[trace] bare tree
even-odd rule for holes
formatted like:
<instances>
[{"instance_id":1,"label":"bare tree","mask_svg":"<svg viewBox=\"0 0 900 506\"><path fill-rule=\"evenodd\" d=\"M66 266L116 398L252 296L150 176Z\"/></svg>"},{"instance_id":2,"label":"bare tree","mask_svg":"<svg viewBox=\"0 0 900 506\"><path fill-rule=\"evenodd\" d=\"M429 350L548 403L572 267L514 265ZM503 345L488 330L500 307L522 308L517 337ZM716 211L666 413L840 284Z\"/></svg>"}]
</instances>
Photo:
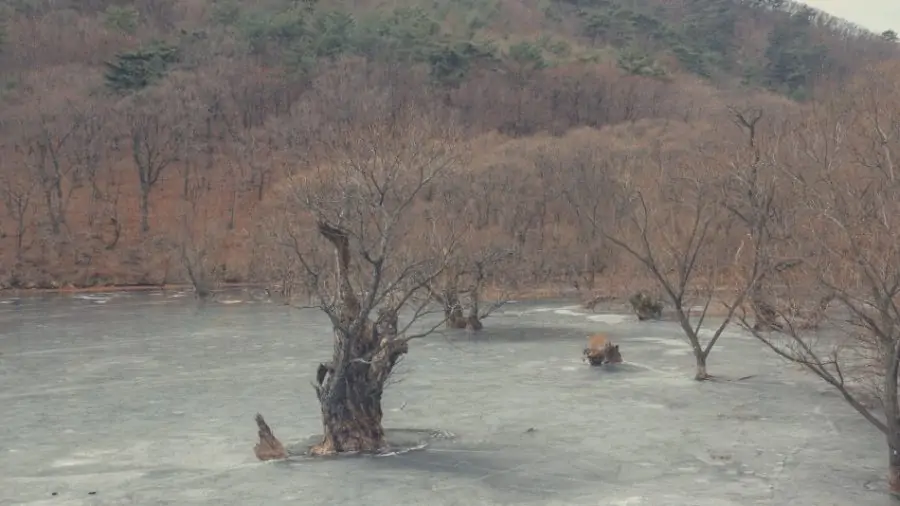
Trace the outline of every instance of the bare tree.
<instances>
[{"instance_id":1,"label":"bare tree","mask_svg":"<svg viewBox=\"0 0 900 506\"><path fill-rule=\"evenodd\" d=\"M483 329L483 320L506 304L509 299L505 292L499 292L486 306L483 301L485 288L495 270L514 256L516 251L511 248L497 248L487 247L474 251L466 251L461 247L457 257L450 261L444 273L426 287L433 299L443 307L446 328L463 329L478 331Z\"/></svg>"},{"instance_id":2,"label":"bare tree","mask_svg":"<svg viewBox=\"0 0 900 506\"><path fill-rule=\"evenodd\" d=\"M764 157L760 128L764 115L762 109L757 107L741 108L730 106L729 110L735 123L746 137L746 149L737 149L723 186L724 194L723 204L740 225L743 234L734 259L737 270L746 269L750 278L756 278L748 294L748 301L754 317L754 327L759 330L773 330L779 328L780 324L771 299L777 290L772 283L774 277L798 266L802 261L793 245L789 222L792 217L786 193L778 190L788 181L781 175L776 151L767 150Z\"/></svg>"},{"instance_id":3,"label":"bare tree","mask_svg":"<svg viewBox=\"0 0 900 506\"><path fill-rule=\"evenodd\" d=\"M408 341L428 335L444 323L441 319L425 325L422 320L430 305L425 288L444 271L457 246L458 232L451 223L427 212L427 207L418 197L427 186L447 178L460 161L452 135L444 125L444 118L422 117L404 109L394 110L393 121L379 120L357 124L329 146L329 163L323 163L308 177L295 177L288 205L293 214L292 229L285 231L289 248L303 266L309 292L313 293L318 307L330 318L334 331L334 352L330 361L320 365L315 386L322 412L324 437L310 452L316 455L361 451L378 451L385 446L381 402L386 381L398 360L408 351ZM316 251L315 234L335 251L336 269L326 269ZM431 245L440 238L444 247L436 256ZM301 224L308 223L312 229L302 232Z\"/></svg>"},{"instance_id":4,"label":"bare tree","mask_svg":"<svg viewBox=\"0 0 900 506\"><path fill-rule=\"evenodd\" d=\"M837 390L850 406L884 435L888 446L889 491L900 496L900 408L898 394L898 375L900 368L900 267L900 184L894 172L894 161L900 142L896 134L900 125L900 103L890 101L897 93L896 80L876 73L866 76L865 83L826 103L830 110L817 117L805 118L807 130L798 134L803 151L796 164L782 170L789 178L796 207L790 233L802 237L801 265L778 275L779 282L787 288L774 302L772 310L778 318L780 332L767 332L745 316L740 316L741 324L778 355L807 369ZM809 325L805 314L797 309L809 306L814 294L824 294L814 311L827 314L821 325ZM868 401L869 394L874 394L875 406ZM868 392L865 385L875 383L875 388Z\"/></svg>"},{"instance_id":5,"label":"bare tree","mask_svg":"<svg viewBox=\"0 0 900 506\"><path fill-rule=\"evenodd\" d=\"M218 225L221 221L211 219L203 209L201 203L195 201L183 206L179 231L173 242L182 266L194 290L195 296L200 299L206 299L212 296L224 273L222 264L215 261L217 250L223 243L223 232Z\"/></svg>"},{"instance_id":6,"label":"bare tree","mask_svg":"<svg viewBox=\"0 0 900 506\"><path fill-rule=\"evenodd\" d=\"M73 118L74 129L71 133L70 146L66 151L68 162L73 168L73 179L76 185L80 186L86 180L90 187L88 224L92 227L97 218L98 206L106 197L101 183L102 171L101 165L107 160L107 145L110 139L108 134L109 120L108 114L97 101L89 100L82 103L70 105Z\"/></svg>"},{"instance_id":7,"label":"bare tree","mask_svg":"<svg viewBox=\"0 0 900 506\"><path fill-rule=\"evenodd\" d=\"M36 187L36 181L27 174L11 174L4 171L0 176L0 194L3 198L3 202L10 216L15 222L15 236L16 258L19 262L22 258L24 245L23 241L29 225L28 219L31 201Z\"/></svg>"},{"instance_id":8,"label":"bare tree","mask_svg":"<svg viewBox=\"0 0 900 506\"><path fill-rule=\"evenodd\" d=\"M576 230L578 235L577 243L585 254L580 277L588 294L585 306L592 310L603 296L595 293L597 276L606 270L612 252L608 242L604 240L602 231L611 227L611 219L614 215L614 192L615 184L609 161L603 158L595 146L583 146L569 153L570 158L566 167L560 167L560 177L570 178L568 184L563 185L563 191L574 212Z\"/></svg>"},{"instance_id":9,"label":"bare tree","mask_svg":"<svg viewBox=\"0 0 900 506\"><path fill-rule=\"evenodd\" d=\"M469 231L453 257L448 259L447 267L442 274L426 287L432 298L442 306L447 328L480 331L483 327L482 321L508 302L507 294L501 291L496 294L489 303L484 304L485 287L489 283L498 281L498 277L515 257L518 250L513 245L512 239L486 226L478 231L478 215L476 202L493 198L484 191L491 186L482 184L481 176L471 173L461 174L448 184L428 192L427 198L437 206L436 212L444 219L464 227ZM436 246L440 251L444 248L443 244L437 242Z\"/></svg>"},{"instance_id":10,"label":"bare tree","mask_svg":"<svg viewBox=\"0 0 900 506\"><path fill-rule=\"evenodd\" d=\"M64 152L76 126L66 114L58 111L41 111L31 125L23 125L24 133L23 146L17 146L17 150L24 152L24 161L36 179L46 207L48 221L53 234L58 235L66 222L66 210L75 186L71 180L73 165L69 163Z\"/></svg>"},{"instance_id":11,"label":"bare tree","mask_svg":"<svg viewBox=\"0 0 900 506\"><path fill-rule=\"evenodd\" d=\"M138 176L140 204L141 230L145 233L150 231L150 199L151 193L164 171L181 158L184 151L189 131L189 126L182 113L182 101L171 96L172 91L166 87L137 95L123 104L125 125L129 138L133 164Z\"/></svg>"},{"instance_id":12,"label":"bare tree","mask_svg":"<svg viewBox=\"0 0 900 506\"><path fill-rule=\"evenodd\" d=\"M106 179L105 188L102 193L103 196L101 201L102 207L101 222L102 228L111 228L112 237L108 240L104 240L104 246L106 250L111 251L115 249L118 244L122 234L122 223L120 219L120 209L119 202L121 194L122 183L111 169ZM101 231L99 235L102 239L103 235Z\"/></svg>"},{"instance_id":13,"label":"bare tree","mask_svg":"<svg viewBox=\"0 0 900 506\"><path fill-rule=\"evenodd\" d=\"M723 204L721 196L721 176L717 176L709 160L693 160L691 164L662 165L660 170L653 169L653 174L641 173L640 167L653 166L639 160L617 169L619 194L616 200L616 220L613 226L601 227L603 236L638 262L658 285L669 302L694 354L696 362L695 379L703 381L711 377L707 371L707 358L729 324L734 314L758 279L755 255L747 275L735 290L724 290L728 264L717 249L721 237L730 233L734 219ZM705 343L701 331L711 305L717 300L724 300L725 314Z\"/></svg>"}]
</instances>

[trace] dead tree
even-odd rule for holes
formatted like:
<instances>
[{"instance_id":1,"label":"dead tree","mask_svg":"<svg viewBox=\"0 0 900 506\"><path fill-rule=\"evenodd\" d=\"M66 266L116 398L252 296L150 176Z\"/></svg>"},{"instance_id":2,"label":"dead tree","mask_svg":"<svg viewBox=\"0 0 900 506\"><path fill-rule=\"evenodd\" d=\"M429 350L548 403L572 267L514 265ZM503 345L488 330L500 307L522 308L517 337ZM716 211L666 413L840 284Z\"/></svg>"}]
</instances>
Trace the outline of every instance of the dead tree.
<instances>
[{"instance_id":1,"label":"dead tree","mask_svg":"<svg viewBox=\"0 0 900 506\"><path fill-rule=\"evenodd\" d=\"M315 305L329 317L334 331L334 350L330 361L319 367L315 388L321 408L324 433L322 441L310 449L312 455L379 451L386 446L381 402L386 382L398 361L408 350L408 341L428 335L444 324L440 317L413 332L411 327L432 311L426 288L445 270L448 260L455 254L459 233L449 221L425 212L428 206L418 198L427 186L440 183L459 164L456 148L443 119L418 116L406 109L390 115L395 121L385 121L383 116L370 123L357 124L326 146L329 157L307 177L296 176L286 206L294 219L284 221L291 228L283 232L287 248L303 267L308 289L317 301ZM335 255L335 268L330 270L321 255L316 255L314 235L325 241ZM312 230L303 233L302 223L312 224ZM431 246L439 240L443 247L439 250Z\"/></svg>"},{"instance_id":2,"label":"dead tree","mask_svg":"<svg viewBox=\"0 0 900 506\"><path fill-rule=\"evenodd\" d=\"M276 437L261 415L257 414L255 418L258 428L259 443L254 448L255 454L259 460L263 461L272 460L278 460L287 458L288 454L281 442Z\"/></svg>"}]
</instances>

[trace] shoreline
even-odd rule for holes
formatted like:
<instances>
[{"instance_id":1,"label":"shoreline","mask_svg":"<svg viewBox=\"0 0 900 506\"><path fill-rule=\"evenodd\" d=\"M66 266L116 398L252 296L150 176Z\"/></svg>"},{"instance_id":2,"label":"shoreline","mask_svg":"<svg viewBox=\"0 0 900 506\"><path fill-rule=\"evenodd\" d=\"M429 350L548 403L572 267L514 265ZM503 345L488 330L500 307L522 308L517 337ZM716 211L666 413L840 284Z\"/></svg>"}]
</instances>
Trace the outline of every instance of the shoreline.
<instances>
[{"instance_id":1,"label":"shoreline","mask_svg":"<svg viewBox=\"0 0 900 506\"><path fill-rule=\"evenodd\" d=\"M134 284L112 285L99 285L87 287L64 286L57 288L33 288L11 287L0 288L0 294L21 294L25 295L50 294L62 295L88 293L119 292L140 292L193 290L193 285L189 284ZM225 283L219 289L224 290L236 288L263 288L267 285L263 283Z\"/></svg>"},{"instance_id":2,"label":"shoreline","mask_svg":"<svg viewBox=\"0 0 900 506\"><path fill-rule=\"evenodd\" d=\"M60 295L90 293L119 292L183 291L194 289L190 283L172 283L170 284L124 284L98 285L86 287L80 287L69 285L56 288L44 287L27 288L23 287L0 287L0 294L20 294L24 295L37 294L56 294ZM549 298L557 298L574 299L581 295L571 290L549 287L544 288L527 289L516 291L502 292L510 300L537 300ZM226 291L231 289L250 288L263 289L271 285L264 283L240 282L242 283L223 283L212 291ZM487 298L500 292L488 288L485 292Z\"/></svg>"},{"instance_id":3,"label":"shoreline","mask_svg":"<svg viewBox=\"0 0 900 506\"><path fill-rule=\"evenodd\" d=\"M485 289L485 299L490 299L490 295L496 296L503 293L509 301L520 301L529 302L555 299L576 302L585 311L595 314L611 311L617 313L632 313L628 301L628 297L607 294L591 308L585 306L587 300L582 293L570 288L546 286L514 291L504 291L491 287ZM71 295L97 293L191 291L194 286L188 283L158 284L146 284L99 285L88 287L65 286L57 288L0 288L0 296L8 295L12 296ZM215 292L246 288L265 289L268 285L264 283L223 283ZM707 312L708 317L724 316L726 312L719 301L714 300ZM694 310L688 310L692 317L699 316Z\"/></svg>"}]
</instances>

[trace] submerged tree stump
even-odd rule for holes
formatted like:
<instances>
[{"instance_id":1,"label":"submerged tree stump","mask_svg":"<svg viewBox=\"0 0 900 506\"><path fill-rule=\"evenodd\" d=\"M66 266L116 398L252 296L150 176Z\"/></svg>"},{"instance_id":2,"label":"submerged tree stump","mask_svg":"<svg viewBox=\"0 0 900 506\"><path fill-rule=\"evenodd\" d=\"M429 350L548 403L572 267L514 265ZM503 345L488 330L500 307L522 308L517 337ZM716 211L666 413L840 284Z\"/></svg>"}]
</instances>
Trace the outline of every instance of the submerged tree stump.
<instances>
[{"instance_id":1,"label":"submerged tree stump","mask_svg":"<svg viewBox=\"0 0 900 506\"><path fill-rule=\"evenodd\" d=\"M583 358L592 366L599 366L605 364L614 364L624 362L618 345L614 344L606 335L601 333L589 337L587 346L583 349Z\"/></svg>"},{"instance_id":2,"label":"submerged tree stump","mask_svg":"<svg viewBox=\"0 0 900 506\"><path fill-rule=\"evenodd\" d=\"M661 319L662 315L663 306L662 302L646 293L641 290L630 297L629 301L633 309L638 317L639 321L652 320L657 320Z\"/></svg>"},{"instance_id":3,"label":"submerged tree stump","mask_svg":"<svg viewBox=\"0 0 900 506\"><path fill-rule=\"evenodd\" d=\"M265 421L261 414L257 413L255 418L258 428L259 442L255 445L254 450L256 456L260 461L279 460L287 458L287 453L281 442L277 439L272 431Z\"/></svg>"}]
</instances>

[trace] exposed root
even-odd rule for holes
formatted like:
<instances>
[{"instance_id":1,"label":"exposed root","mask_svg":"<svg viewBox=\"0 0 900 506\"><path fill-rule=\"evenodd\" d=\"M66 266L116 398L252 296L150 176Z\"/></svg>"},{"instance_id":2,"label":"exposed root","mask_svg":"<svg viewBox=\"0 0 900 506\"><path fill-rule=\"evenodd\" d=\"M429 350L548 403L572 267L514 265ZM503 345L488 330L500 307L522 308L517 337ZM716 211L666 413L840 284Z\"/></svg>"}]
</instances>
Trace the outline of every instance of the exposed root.
<instances>
[{"instance_id":1,"label":"exposed root","mask_svg":"<svg viewBox=\"0 0 900 506\"><path fill-rule=\"evenodd\" d=\"M314 445L309 448L309 455L315 457L334 456L338 453L334 447L333 443L327 440L315 445Z\"/></svg>"},{"instance_id":2,"label":"exposed root","mask_svg":"<svg viewBox=\"0 0 900 506\"><path fill-rule=\"evenodd\" d=\"M255 418L258 428L259 443L255 444L254 451L256 456L260 461L279 460L287 458L287 453L283 445L275 436L270 428L265 421L261 414L257 413Z\"/></svg>"}]
</instances>

